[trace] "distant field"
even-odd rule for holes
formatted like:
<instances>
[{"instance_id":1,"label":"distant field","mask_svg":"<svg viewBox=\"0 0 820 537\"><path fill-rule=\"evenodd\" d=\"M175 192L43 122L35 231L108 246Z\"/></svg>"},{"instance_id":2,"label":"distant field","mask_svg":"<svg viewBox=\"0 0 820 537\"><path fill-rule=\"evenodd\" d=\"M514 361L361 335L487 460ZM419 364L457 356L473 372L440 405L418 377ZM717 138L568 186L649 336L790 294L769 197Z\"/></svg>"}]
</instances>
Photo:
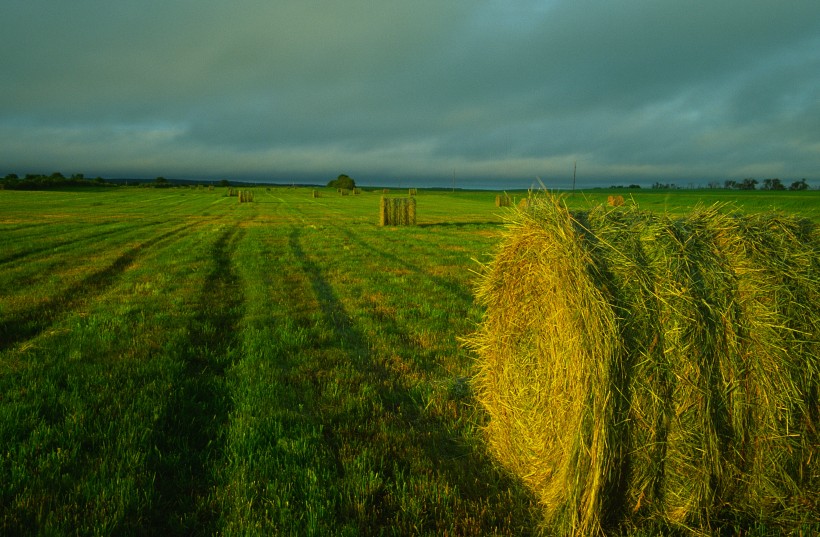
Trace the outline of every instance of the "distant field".
<instances>
[{"instance_id":1,"label":"distant field","mask_svg":"<svg viewBox=\"0 0 820 537\"><path fill-rule=\"evenodd\" d=\"M236 534L329 535L391 534L524 535L537 533L538 517L533 497L488 457L481 434L484 413L474 403L469 382L473 357L458 339L473 330L482 313L473 300L474 273L496 246L507 209L494 207L496 192L418 191L416 227L377 227L380 191L346 196L325 189L314 199L310 188L256 187L253 203L240 204L223 190L122 188L34 192L0 191L0 534ZM619 194L648 210L680 213L700 203L728 203L742 211L782 210L820 221L820 192L658 191L581 191L565 198L570 208L583 209Z\"/></svg>"}]
</instances>

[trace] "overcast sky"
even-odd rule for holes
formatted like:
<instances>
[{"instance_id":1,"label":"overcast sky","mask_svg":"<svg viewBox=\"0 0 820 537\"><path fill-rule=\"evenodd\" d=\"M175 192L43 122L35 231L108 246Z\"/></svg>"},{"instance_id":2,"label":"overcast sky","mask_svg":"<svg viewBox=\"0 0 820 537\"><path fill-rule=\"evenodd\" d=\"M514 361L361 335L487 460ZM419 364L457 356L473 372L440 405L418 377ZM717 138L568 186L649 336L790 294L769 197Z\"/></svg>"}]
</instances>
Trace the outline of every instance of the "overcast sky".
<instances>
[{"instance_id":1,"label":"overcast sky","mask_svg":"<svg viewBox=\"0 0 820 537\"><path fill-rule=\"evenodd\" d=\"M567 187L576 161L579 185L665 182L698 183L735 177L820 180L820 1L816 0L343 0L2 0L0 7L0 173L83 173L87 176L256 179L283 182L330 179L343 172L368 185L436 178L446 187L455 175L460 184L520 185L539 177L549 187Z\"/></svg>"}]
</instances>

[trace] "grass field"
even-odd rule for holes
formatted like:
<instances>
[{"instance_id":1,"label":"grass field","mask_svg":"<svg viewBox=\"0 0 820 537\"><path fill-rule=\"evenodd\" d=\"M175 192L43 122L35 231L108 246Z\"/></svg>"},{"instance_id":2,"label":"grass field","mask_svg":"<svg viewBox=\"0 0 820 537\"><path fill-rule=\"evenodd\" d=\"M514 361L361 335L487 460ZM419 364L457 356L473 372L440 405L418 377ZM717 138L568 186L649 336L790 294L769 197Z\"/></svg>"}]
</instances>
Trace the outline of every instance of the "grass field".
<instances>
[{"instance_id":1,"label":"grass field","mask_svg":"<svg viewBox=\"0 0 820 537\"><path fill-rule=\"evenodd\" d=\"M538 511L532 496L488 457L480 429L485 417L471 397L472 357L458 339L473 330L482 313L473 300L474 273L496 246L506 210L494 206L496 192L418 192L416 227L377 227L380 191L344 196L327 189L314 199L310 188L255 188L253 203L240 204L221 190L119 188L92 190L0 193L0 534L135 534L352 535L375 534L524 535L538 533ZM729 202L746 211L778 209L820 220L820 192L654 191L601 191L574 194L566 202L579 209L618 193L653 211L682 212L698 203Z\"/></svg>"}]
</instances>

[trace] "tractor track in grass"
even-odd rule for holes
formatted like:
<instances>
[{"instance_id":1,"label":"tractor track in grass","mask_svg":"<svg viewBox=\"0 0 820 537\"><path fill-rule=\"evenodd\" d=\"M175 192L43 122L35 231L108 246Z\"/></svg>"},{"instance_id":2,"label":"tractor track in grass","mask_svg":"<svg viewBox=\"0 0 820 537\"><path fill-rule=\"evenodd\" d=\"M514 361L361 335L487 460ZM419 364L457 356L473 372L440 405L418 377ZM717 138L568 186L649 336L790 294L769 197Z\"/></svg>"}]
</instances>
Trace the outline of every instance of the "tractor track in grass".
<instances>
[{"instance_id":1,"label":"tractor track in grass","mask_svg":"<svg viewBox=\"0 0 820 537\"><path fill-rule=\"evenodd\" d=\"M210 248L212 266L196 304L196 311L188 326L187 337L176 345L172 351L180 362L172 399L165 404L165 412L155 428L153 443L156 448L150 463L156 476L154 491L158 506L149 514L150 526L158 533L215 535L219 515L212 504L216 484L215 467L224 450L224 437L232 406L231 395L226 384L225 373L234 360L234 353L239 347L237 332L239 324L244 315L244 298L232 261L246 231L239 224L223 231Z\"/></svg>"},{"instance_id":2,"label":"tractor track in grass","mask_svg":"<svg viewBox=\"0 0 820 537\"><path fill-rule=\"evenodd\" d=\"M83 301L85 297L99 294L114 284L119 276L130 266L148 249L168 240L184 231L189 225L182 225L145 241L119 255L110 265L89 275L79 282L71 286L58 296L34 307L12 314L10 318L0 321L0 351L6 350L17 344L37 336Z\"/></svg>"},{"instance_id":3,"label":"tractor track in grass","mask_svg":"<svg viewBox=\"0 0 820 537\"><path fill-rule=\"evenodd\" d=\"M20 250L4 257L0 258L0 265L16 262L36 255L45 252L53 252L66 246L76 247L80 245L122 232L122 228L118 227L117 228L95 233L89 235L73 238L64 239L35 248ZM143 229L160 224L159 221L154 223L146 224Z\"/></svg>"},{"instance_id":4,"label":"tractor track in grass","mask_svg":"<svg viewBox=\"0 0 820 537\"><path fill-rule=\"evenodd\" d=\"M324 268L303 248L300 230L295 228L290 231L288 243L296 262L318 302L318 307L326 323L334 333L334 348L329 350L342 350L364 384L369 385L383 408L376 419L392 429L404 432L395 438L395 445L385 447L385 453L391 453L391 464L374 469L388 479L403 479L393 473L394 467L408 471L419 463L403 457L426 457L431 468L436 468L443 478L455 487L467 476L474 485L460 493L463 500L478 505L491 491L491 485L481 485L487 476L493 474L493 464L486 454L476 453L440 418L430 413L412 393L413 382L376 350L380 345L368 336L360 325L361 320L352 316ZM335 415L324 410L322 416L324 442L336 461L336 470L340 481L344 479L344 463L341 459L342 446L354 445L358 449L367 444L366 435L375 433L364 428L353 418L344 414ZM390 517L397 516L394 505L385 498L372 505L373 509L381 512L379 520L371 520L367 523L387 523ZM401 356L407 353L402 350L396 350ZM414 448L405 452L409 444ZM324 408L324 403L318 402L320 408ZM340 506L342 512L349 506Z\"/></svg>"}]
</instances>

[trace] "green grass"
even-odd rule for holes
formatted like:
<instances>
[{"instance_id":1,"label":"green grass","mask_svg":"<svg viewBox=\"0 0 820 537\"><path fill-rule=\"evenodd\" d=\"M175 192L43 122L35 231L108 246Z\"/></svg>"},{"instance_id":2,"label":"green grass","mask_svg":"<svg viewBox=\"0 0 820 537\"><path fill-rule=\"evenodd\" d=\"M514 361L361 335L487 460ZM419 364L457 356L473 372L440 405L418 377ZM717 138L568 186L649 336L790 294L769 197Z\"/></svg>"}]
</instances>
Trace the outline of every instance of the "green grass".
<instances>
[{"instance_id":1,"label":"green grass","mask_svg":"<svg viewBox=\"0 0 820 537\"><path fill-rule=\"evenodd\" d=\"M506 209L494 207L495 192L418 192L417 227L378 227L379 191L343 196L327 188L315 199L310 188L255 188L254 202L240 204L222 190L116 188L97 191L0 192L0 534L147 534L338 535L393 534L525 535L538 533L538 512L532 496L488 457L480 429L486 418L469 391L473 357L458 342L482 316L471 295L478 260L485 260L497 242ZM820 193L646 192L633 195L644 208L678 212L701 201L733 201L742 210L777 208L820 220ZM605 201L608 191L593 191L566 198L571 207Z\"/></svg>"}]
</instances>

